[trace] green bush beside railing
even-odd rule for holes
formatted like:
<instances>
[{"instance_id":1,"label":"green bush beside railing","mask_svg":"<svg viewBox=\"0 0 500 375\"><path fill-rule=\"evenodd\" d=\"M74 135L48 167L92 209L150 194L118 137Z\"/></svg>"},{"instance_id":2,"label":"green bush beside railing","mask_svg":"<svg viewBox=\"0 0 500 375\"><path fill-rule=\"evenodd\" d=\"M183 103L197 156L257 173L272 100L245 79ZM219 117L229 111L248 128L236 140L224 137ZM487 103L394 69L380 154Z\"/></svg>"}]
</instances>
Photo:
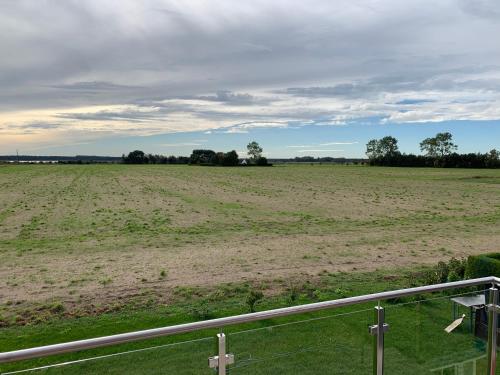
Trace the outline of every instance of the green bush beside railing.
<instances>
[{"instance_id":1,"label":"green bush beside railing","mask_svg":"<svg viewBox=\"0 0 500 375\"><path fill-rule=\"evenodd\" d=\"M473 256L468 256L467 263L465 272L466 278L476 278L488 276L495 276L500 277L500 253L488 253L490 254L485 254Z\"/></svg>"}]
</instances>

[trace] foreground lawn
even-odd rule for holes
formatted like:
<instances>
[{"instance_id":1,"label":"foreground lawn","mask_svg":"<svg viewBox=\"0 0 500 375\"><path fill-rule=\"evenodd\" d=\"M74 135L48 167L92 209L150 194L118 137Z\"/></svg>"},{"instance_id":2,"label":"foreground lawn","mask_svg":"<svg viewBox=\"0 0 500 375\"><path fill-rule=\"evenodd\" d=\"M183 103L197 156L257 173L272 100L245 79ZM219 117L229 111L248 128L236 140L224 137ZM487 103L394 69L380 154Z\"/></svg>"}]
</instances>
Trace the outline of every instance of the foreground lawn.
<instances>
[{"instance_id":1,"label":"foreground lawn","mask_svg":"<svg viewBox=\"0 0 500 375\"><path fill-rule=\"evenodd\" d=\"M227 327L222 330L227 334L228 351L235 354L236 362L229 372L240 374L317 374L322 373L345 374L371 374L373 337L368 334L368 326L374 322L373 303L351 307ZM452 321L450 295L435 294L430 295L383 302L390 329L386 336L386 373L391 374L425 374L434 369L470 360L475 361L478 373L484 373L486 343L472 335L466 323L451 334L444 333L444 328ZM20 363L0 366L0 371L4 372L87 358L92 360L33 372L55 374L121 374L126 373L149 374L210 374L206 359L215 353L215 335L219 330L209 330L190 334L156 339ZM200 318L200 311L207 317L216 317L249 312L245 302L246 293L236 287L224 297L208 301L202 298L192 298L189 304L157 307L146 310L132 310L76 319L57 319L31 326L4 328L0 337L0 351L176 324ZM410 273L400 271L396 273L324 275L321 287L314 288L311 284L303 285L300 290L281 295L267 296L256 305L258 310L368 293L411 285L413 278ZM471 289L452 291L456 294L479 292ZM465 374L472 374L472 362L465 365Z\"/></svg>"}]
</instances>

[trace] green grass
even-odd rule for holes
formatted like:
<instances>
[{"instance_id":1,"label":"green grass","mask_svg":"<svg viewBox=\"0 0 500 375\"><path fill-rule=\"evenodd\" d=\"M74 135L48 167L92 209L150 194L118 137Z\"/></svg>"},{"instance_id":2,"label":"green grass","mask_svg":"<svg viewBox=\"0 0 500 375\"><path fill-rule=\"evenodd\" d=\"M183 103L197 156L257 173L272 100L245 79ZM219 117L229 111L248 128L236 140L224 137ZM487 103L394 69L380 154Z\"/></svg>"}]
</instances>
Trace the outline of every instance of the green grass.
<instances>
[{"instance_id":1,"label":"green grass","mask_svg":"<svg viewBox=\"0 0 500 375\"><path fill-rule=\"evenodd\" d=\"M255 374L285 373L298 374L337 373L369 373L372 365L372 347L373 337L368 334L368 327L374 320L373 303L227 327L222 330L227 334L228 351L236 355L236 365L230 373ZM205 290L182 288L176 292L186 297L183 303L171 306L155 306L151 308L116 312L93 317L53 319L41 324L4 328L0 337L0 351L10 350L176 324L194 320L201 311L206 319L248 312L244 301L250 289L247 285L227 285L207 296ZM442 330L452 321L450 295L435 294L427 299L409 298L383 303L386 308L386 321L392 326L386 337L386 365L389 373L423 374L434 368L481 356L485 350L484 342L472 336L465 325L448 335ZM54 357L0 366L1 371L8 371L147 348L150 349L51 369L49 374L128 373L153 374L169 373L186 374L210 373L207 367L207 358L215 353L214 337L218 330L207 330L202 332L149 340ZM257 304L257 310L345 297L384 290L415 285L415 274L400 270L398 274L325 274L317 286L310 283L297 285L286 294L267 296ZM458 289L455 293L472 292Z\"/></svg>"}]
</instances>

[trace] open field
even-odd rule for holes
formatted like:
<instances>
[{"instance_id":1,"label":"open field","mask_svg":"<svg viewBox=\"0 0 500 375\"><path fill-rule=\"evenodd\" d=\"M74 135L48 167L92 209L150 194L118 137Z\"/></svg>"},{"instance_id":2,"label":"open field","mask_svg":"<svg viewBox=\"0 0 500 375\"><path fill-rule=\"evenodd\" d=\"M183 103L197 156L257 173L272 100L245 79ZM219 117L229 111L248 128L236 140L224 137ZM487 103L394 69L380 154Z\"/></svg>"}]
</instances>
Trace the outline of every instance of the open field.
<instances>
[{"instance_id":1,"label":"open field","mask_svg":"<svg viewBox=\"0 0 500 375\"><path fill-rule=\"evenodd\" d=\"M320 274L344 271L368 271L435 263L439 260L496 250L500 241L500 170L420 169L330 166L279 166L271 168L225 168L149 165L0 166L0 304L5 317L14 308L49 302L56 311L61 303L65 309L89 308L95 310L142 296L167 301L182 288L244 282L265 282L278 285L285 280L314 278Z\"/></svg>"},{"instance_id":2,"label":"open field","mask_svg":"<svg viewBox=\"0 0 500 375\"><path fill-rule=\"evenodd\" d=\"M263 290L265 298L257 303L258 310L339 298L422 284L417 271L442 259L498 250L500 215L500 171L384 168L329 166L281 166L270 168L221 168L172 166L88 165L0 166L0 281L0 352L10 350L248 312L247 295L253 289ZM373 319L373 303L334 310L227 327L229 350L237 355L231 373L250 374L285 373L323 373L335 368L338 373L371 373L372 337L366 332ZM452 335L445 334L443 328L450 323L450 295L438 294L429 299L409 298L384 303L391 329L386 338L386 372L426 374L430 369L484 356L485 344L462 326ZM214 353L215 329L191 334L163 338L0 366L0 372L146 348L151 349L42 371L55 374L120 373L209 373L205 360ZM478 372L486 365L483 357L478 364Z\"/></svg>"}]
</instances>

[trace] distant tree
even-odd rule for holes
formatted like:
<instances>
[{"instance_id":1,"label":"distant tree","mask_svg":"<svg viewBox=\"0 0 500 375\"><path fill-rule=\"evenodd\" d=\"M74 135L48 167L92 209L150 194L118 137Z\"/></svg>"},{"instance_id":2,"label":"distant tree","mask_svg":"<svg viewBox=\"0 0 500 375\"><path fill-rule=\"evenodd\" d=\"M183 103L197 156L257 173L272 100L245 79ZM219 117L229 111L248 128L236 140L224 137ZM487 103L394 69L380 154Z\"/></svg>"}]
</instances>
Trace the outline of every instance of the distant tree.
<instances>
[{"instance_id":1,"label":"distant tree","mask_svg":"<svg viewBox=\"0 0 500 375\"><path fill-rule=\"evenodd\" d=\"M399 154L398 146L397 143L398 143L397 139L391 136L387 136L379 140L373 139L368 142L366 146L367 148L366 153L369 159L374 159L386 157L392 157Z\"/></svg>"},{"instance_id":2,"label":"distant tree","mask_svg":"<svg viewBox=\"0 0 500 375\"><path fill-rule=\"evenodd\" d=\"M251 160L254 161L255 161L259 158L260 158L263 151L262 147L255 141L251 141L247 146L248 154L249 155Z\"/></svg>"},{"instance_id":3,"label":"distant tree","mask_svg":"<svg viewBox=\"0 0 500 375\"><path fill-rule=\"evenodd\" d=\"M237 152L234 150L233 150L223 154L223 160L222 165L227 166L234 166L238 165L239 162L239 158Z\"/></svg>"},{"instance_id":4,"label":"distant tree","mask_svg":"<svg viewBox=\"0 0 500 375\"><path fill-rule=\"evenodd\" d=\"M496 150L497 149L493 149L489 151L488 156L489 159L499 161L500 159L500 151Z\"/></svg>"},{"instance_id":5,"label":"distant tree","mask_svg":"<svg viewBox=\"0 0 500 375\"><path fill-rule=\"evenodd\" d=\"M147 163L148 160L144 152L139 150L137 150L130 152L127 156L123 156L123 161L124 163L133 164L140 164Z\"/></svg>"},{"instance_id":6,"label":"distant tree","mask_svg":"<svg viewBox=\"0 0 500 375\"><path fill-rule=\"evenodd\" d=\"M393 156L397 154L399 152L397 144L398 143L397 139L391 136L386 136L379 141L379 146L383 156Z\"/></svg>"},{"instance_id":7,"label":"distant tree","mask_svg":"<svg viewBox=\"0 0 500 375\"><path fill-rule=\"evenodd\" d=\"M142 151L136 150L129 153L128 155L122 154L122 162L128 164L187 164L190 162L190 158L185 156L178 156L180 157L172 156L167 156L159 154L152 154L150 153L146 154ZM85 157L82 157L82 160L89 162ZM93 162L95 161L89 160Z\"/></svg>"},{"instance_id":8,"label":"distant tree","mask_svg":"<svg viewBox=\"0 0 500 375\"><path fill-rule=\"evenodd\" d=\"M369 159L375 159L381 157L381 151L379 145L379 141L376 139L372 139L367 143L366 148L366 155L367 155Z\"/></svg>"},{"instance_id":9,"label":"distant tree","mask_svg":"<svg viewBox=\"0 0 500 375\"><path fill-rule=\"evenodd\" d=\"M196 149L198 150L193 150L191 155L190 158L190 163L193 164L213 164L215 161L216 153L212 150Z\"/></svg>"},{"instance_id":10,"label":"distant tree","mask_svg":"<svg viewBox=\"0 0 500 375\"><path fill-rule=\"evenodd\" d=\"M151 164L156 164L158 163L160 159L159 155L155 155L150 153L146 155L146 161L144 162Z\"/></svg>"},{"instance_id":11,"label":"distant tree","mask_svg":"<svg viewBox=\"0 0 500 375\"><path fill-rule=\"evenodd\" d=\"M295 156L294 161L299 162L314 162L317 160L312 156L305 156L301 157L296 157Z\"/></svg>"},{"instance_id":12,"label":"distant tree","mask_svg":"<svg viewBox=\"0 0 500 375\"><path fill-rule=\"evenodd\" d=\"M262 157L259 157L256 161L256 165L261 166L266 166L268 165L268 161L267 158L260 156Z\"/></svg>"},{"instance_id":13,"label":"distant tree","mask_svg":"<svg viewBox=\"0 0 500 375\"><path fill-rule=\"evenodd\" d=\"M217 165L224 165L225 154L222 152L218 152L214 155L213 159L213 163Z\"/></svg>"},{"instance_id":14,"label":"distant tree","mask_svg":"<svg viewBox=\"0 0 500 375\"><path fill-rule=\"evenodd\" d=\"M190 162L190 157L182 156L178 156L176 160L177 164L189 164Z\"/></svg>"},{"instance_id":15,"label":"distant tree","mask_svg":"<svg viewBox=\"0 0 500 375\"><path fill-rule=\"evenodd\" d=\"M452 134L448 132L443 133L438 133L435 137L429 138L424 139L420 144L420 148L422 152L425 152L427 156L434 157L443 157L452 154L453 151L457 149L457 147L452 141Z\"/></svg>"},{"instance_id":16,"label":"distant tree","mask_svg":"<svg viewBox=\"0 0 500 375\"><path fill-rule=\"evenodd\" d=\"M494 149L493 149L488 153L486 155L486 160L485 162L487 167L500 167L500 153L498 150Z\"/></svg>"}]
</instances>

